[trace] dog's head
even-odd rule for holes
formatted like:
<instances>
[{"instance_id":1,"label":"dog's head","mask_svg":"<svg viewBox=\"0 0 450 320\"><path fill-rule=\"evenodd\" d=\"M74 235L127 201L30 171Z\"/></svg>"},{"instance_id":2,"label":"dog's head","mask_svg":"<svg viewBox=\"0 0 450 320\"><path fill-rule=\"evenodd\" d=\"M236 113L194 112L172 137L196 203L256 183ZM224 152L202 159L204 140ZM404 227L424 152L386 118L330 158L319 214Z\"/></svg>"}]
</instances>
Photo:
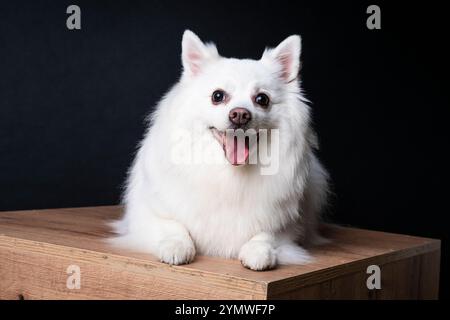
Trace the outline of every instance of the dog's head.
<instances>
[{"instance_id":1,"label":"dog's head","mask_svg":"<svg viewBox=\"0 0 450 320\"><path fill-rule=\"evenodd\" d=\"M245 164L253 146L247 144L249 140L258 141L258 131L262 129L271 130L293 122L300 125L303 120L298 118L298 112L293 112L292 108L308 107L300 102L302 98L297 77L299 72L301 47L301 38L297 35L290 36L282 42L275 48L265 50L260 60L225 58L219 55L215 45L211 43L204 44L193 32L186 30L183 36L182 45L182 55L183 73L181 81L184 100L182 104L186 107L183 111L184 121L201 122L206 134L212 135L222 147L229 162L234 165ZM246 139L244 146L238 147L235 138L228 133L235 131L251 132L246 136L255 135L256 139Z\"/></svg>"}]
</instances>

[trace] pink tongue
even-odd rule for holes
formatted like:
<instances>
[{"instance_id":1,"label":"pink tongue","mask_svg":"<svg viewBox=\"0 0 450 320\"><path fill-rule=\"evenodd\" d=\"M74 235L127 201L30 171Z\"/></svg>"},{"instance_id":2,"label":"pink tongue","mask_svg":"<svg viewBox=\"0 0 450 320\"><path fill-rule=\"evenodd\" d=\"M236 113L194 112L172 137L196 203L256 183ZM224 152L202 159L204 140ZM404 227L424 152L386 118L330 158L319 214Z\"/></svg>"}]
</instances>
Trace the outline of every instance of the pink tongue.
<instances>
[{"instance_id":1,"label":"pink tongue","mask_svg":"<svg viewBox=\"0 0 450 320\"><path fill-rule=\"evenodd\" d=\"M223 142L224 146L225 155L229 162L233 165L241 165L246 163L249 156L249 150L247 142L243 144L238 146L237 138L232 135L225 137Z\"/></svg>"}]
</instances>

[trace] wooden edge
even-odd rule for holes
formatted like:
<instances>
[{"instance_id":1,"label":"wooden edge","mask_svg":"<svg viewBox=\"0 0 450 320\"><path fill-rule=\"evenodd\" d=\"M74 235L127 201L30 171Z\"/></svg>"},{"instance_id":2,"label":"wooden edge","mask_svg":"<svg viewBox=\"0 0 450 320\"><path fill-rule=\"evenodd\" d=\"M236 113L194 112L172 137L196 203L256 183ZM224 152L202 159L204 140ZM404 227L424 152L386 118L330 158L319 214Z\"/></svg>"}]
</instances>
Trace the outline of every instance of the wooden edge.
<instances>
[{"instance_id":1,"label":"wooden edge","mask_svg":"<svg viewBox=\"0 0 450 320\"><path fill-rule=\"evenodd\" d=\"M395 251L389 253L385 253L362 259L342 264L337 265L303 274L279 280L271 281L267 284L267 296L268 298L279 295L283 293L295 290L332 279L340 276L357 272L365 269L370 265L375 264L380 266L389 263L419 255L436 251L440 252L441 244L441 240L435 239L429 239L428 243Z\"/></svg>"},{"instance_id":2,"label":"wooden edge","mask_svg":"<svg viewBox=\"0 0 450 320\"><path fill-rule=\"evenodd\" d=\"M2 235L0 235L0 247L11 250L32 252L38 254L54 257L69 258L77 257L77 261L88 263L92 265L106 266L124 271L128 271L144 275L155 276L172 281L200 282L209 288L214 287L218 290L224 290L238 292L255 299L265 299L267 296L267 282L251 280L230 275L195 269L179 266L172 266L155 261L148 260L91 250L78 248L55 244L24 239Z\"/></svg>"}]
</instances>

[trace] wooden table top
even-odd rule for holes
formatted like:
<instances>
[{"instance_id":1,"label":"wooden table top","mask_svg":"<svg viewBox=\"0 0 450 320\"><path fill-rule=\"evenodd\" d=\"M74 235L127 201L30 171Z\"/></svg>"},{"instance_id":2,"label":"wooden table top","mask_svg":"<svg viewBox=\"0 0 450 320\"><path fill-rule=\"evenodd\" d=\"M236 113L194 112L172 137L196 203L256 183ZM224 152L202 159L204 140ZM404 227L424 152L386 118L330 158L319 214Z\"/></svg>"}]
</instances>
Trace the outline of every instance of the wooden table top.
<instances>
[{"instance_id":1,"label":"wooden table top","mask_svg":"<svg viewBox=\"0 0 450 320\"><path fill-rule=\"evenodd\" d=\"M275 294L279 287L284 289L300 282L304 285L329 278L361 268L361 264L368 265L373 261L380 263L380 258L385 263L440 249L440 240L336 226L325 226L324 235L332 241L328 244L310 249L314 261L306 265L290 266L280 266L273 270L258 272L249 270L241 266L240 261L201 256L197 256L192 264L177 266L171 266L161 263L153 256L149 254L128 251L110 246L103 240L112 235L108 222L119 217L123 208L119 206L94 207L0 212L0 243L8 243L11 247L20 242L23 246L26 241L36 248L37 244L48 252L65 248L69 250L80 250L86 255L86 259L98 257L108 259L109 263L123 263L139 268L159 269L184 274L196 274L214 281L229 281L238 286L249 286L254 289L270 286L270 290Z\"/></svg>"}]
</instances>

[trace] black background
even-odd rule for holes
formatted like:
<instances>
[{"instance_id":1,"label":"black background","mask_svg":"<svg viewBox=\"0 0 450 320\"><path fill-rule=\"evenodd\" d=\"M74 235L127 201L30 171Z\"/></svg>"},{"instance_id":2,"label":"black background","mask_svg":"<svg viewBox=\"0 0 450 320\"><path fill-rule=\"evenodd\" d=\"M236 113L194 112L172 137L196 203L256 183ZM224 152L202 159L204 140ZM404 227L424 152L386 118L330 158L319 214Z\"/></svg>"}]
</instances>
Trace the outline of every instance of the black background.
<instances>
[{"instance_id":1,"label":"black background","mask_svg":"<svg viewBox=\"0 0 450 320\"><path fill-rule=\"evenodd\" d=\"M180 76L180 43L183 30L189 27L204 40L214 40L223 56L259 58L265 46L273 46L292 33L301 34L303 39L302 70L303 87L312 103L315 124L321 143L320 157L331 173L334 195L329 211L330 220L355 226L443 239L440 297L448 297L448 190L447 126L449 57L446 11L439 2L412 3L394 1L386 2L263 1L175 2L167 1L14 1L0 2L0 210L86 206L118 203L123 182L137 143L144 133L144 118L162 95ZM81 7L82 30L71 31L66 28L66 7L74 3ZM375 3L381 7L382 30L366 29L366 7Z\"/></svg>"}]
</instances>

